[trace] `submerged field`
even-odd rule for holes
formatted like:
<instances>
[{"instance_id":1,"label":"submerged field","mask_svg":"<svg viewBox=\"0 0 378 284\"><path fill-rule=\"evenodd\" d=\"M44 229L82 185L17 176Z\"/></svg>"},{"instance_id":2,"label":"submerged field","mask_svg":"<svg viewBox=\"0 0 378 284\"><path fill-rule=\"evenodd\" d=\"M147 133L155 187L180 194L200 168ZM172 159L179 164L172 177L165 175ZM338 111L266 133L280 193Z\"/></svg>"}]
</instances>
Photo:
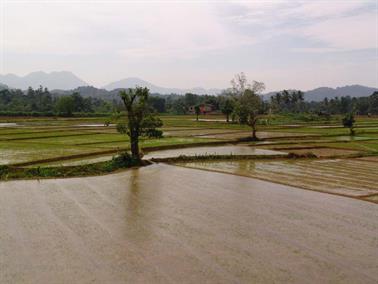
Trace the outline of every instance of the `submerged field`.
<instances>
[{"instance_id":1,"label":"submerged field","mask_svg":"<svg viewBox=\"0 0 378 284\"><path fill-rule=\"evenodd\" d=\"M343 197L308 191L249 178L159 164L105 176L81 178L0 182L0 283L377 283L377 246L378 208L375 204Z\"/></svg>"},{"instance_id":2,"label":"submerged field","mask_svg":"<svg viewBox=\"0 0 378 284\"><path fill-rule=\"evenodd\" d=\"M186 162L186 166L247 176L291 185L304 188L362 198L376 202L378 184L375 173L378 163L374 157L378 152L378 118L359 117L356 121L356 135L352 137L348 135L348 129L341 127L339 121L323 122L319 121L311 122L289 121L285 118L276 118L269 123L259 126L258 136L261 141L240 143L239 140L250 136L250 129L244 125L225 123L223 116L207 116L198 121L192 116L162 116L164 137L159 139L142 139L140 143L146 159L157 158L172 158L181 156L226 155L244 156L285 155L292 154L305 156L311 154L312 159L290 160L285 159L277 160L244 160L216 161ZM107 161L119 152L129 149L128 136L117 133L115 125L104 126L105 118L40 118L30 119L24 118L0 119L0 165L32 167L47 167L72 166ZM374 156L368 161L357 157Z\"/></svg>"},{"instance_id":3,"label":"submerged field","mask_svg":"<svg viewBox=\"0 0 378 284\"><path fill-rule=\"evenodd\" d=\"M350 159L295 160L263 161L248 160L236 161L203 161L182 163L178 164L188 167L228 173L262 179L270 181L313 190L344 195L354 197L360 197L368 200L370 199L374 200L378 193L378 177L377 173L378 165L378 156L373 159L366 160L362 158Z\"/></svg>"},{"instance_id":4,"label":"submerged field","mask_svg":"<svg viewBox=\"0 0 378 284\"><path fill-rule=\"evenodd\" d=\"M377 283L377 230L378 204L378 119L358 118L356 136L350 137L347 130L334 123L304 123L288 121L259 126L259 142L244 141L251 133L247 127L236 124L227 124L218 117L207 117L205 121L196 122L192 116L164 116L164 138L140 141L146 159L159 162L143 167L138 167L103 176L57 179L10 181L5 173L0 184L0 283L326 283ZM93 175L92 167L110 159L120 151L129 148L127 136L116 133L114 125L105 128L102 122L105 118L85 119L28 119L0 120L0 163L3 169L30 170L37 175L82 167L89 170L88 175ZM20 178L37 178L33 175ZM98 169L97 174L105 173Z\"/></svg>"}]
</instances>

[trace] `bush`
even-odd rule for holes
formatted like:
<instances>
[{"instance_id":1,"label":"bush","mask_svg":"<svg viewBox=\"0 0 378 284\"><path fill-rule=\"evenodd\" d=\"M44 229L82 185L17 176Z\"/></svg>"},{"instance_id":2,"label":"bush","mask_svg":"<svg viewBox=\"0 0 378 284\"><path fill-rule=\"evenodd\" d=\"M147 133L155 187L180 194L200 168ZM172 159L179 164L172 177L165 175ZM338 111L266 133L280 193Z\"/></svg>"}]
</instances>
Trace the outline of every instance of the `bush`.
<instances>
[{"instance_id":1,"label":"bush","mask_svg":"<svg viewBox=\"0 0 378 284\"><path fill-rule=\"evenodd\" d=\"M5 165L0 165L0 177L4 175L7 175L9 171L9 167Z\"/></svg>"},{"instance_id":2,"label":"bush","mask_svg":"<svg viewBox=\"0 0 378 284\"><path fill-rule=\"evenodd\" d=\"M127 152L121 152L118 156L114 156L107 166L106 165L106 170L110 171L113 170L120 168L125 168L135 166L140 164L140 162L139 160L134 158Z\"/></svg>"}]
</instances>

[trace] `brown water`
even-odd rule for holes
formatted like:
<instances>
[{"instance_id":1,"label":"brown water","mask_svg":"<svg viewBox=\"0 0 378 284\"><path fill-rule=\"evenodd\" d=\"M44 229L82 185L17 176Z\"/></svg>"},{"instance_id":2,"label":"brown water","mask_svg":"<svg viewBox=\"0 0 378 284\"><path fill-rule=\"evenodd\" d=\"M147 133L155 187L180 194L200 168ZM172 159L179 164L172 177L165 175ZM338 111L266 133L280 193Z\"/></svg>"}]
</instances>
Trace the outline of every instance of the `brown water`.
<instances>
[{"instance_id":1,"label":"brown water","mask_svg":"<svg viewBox=\"0 0 378 284\"><path fill-rule=\"evenodd\" d=\"M327 160L296 160L286 161L282 160L268 161L243 160L235 161L202 161L178 163L187 167L202 169L247 176L309 189L351 196L361 196L378 193L378 177L377 173L378 163L355 159L331 159Z\"/></svg>"},{"instance_id":2,"label":"brown water","mask_svg":"<svg viewBox=\"0 0 378 284\"><path fill-rule=\"evenodd\" d=\"M213 146L200 147L196 147L176 149L161 150L157 151L149 152L143 157L147 159L154 158L164 158L177 157L181 155L191 156L202 155L231 155L229 154L238 155L278 155L280 154L285 155L287 154L282 152L276 151L263 149L259 149L246 145L237 145Z\"/></svg>"},{"instance_id":3,"label":"brown water","mask_svg":"<svg viewBox=\"0 0 378 284\"><path fill-rule=\"evenodd\" d=\"M106 176L83 178L4 182L0 183L0 283L377 283L377 254L378 206L362 201L292 188L248 178L165 165L160 164Z\"/></svg>"}]
</instances>

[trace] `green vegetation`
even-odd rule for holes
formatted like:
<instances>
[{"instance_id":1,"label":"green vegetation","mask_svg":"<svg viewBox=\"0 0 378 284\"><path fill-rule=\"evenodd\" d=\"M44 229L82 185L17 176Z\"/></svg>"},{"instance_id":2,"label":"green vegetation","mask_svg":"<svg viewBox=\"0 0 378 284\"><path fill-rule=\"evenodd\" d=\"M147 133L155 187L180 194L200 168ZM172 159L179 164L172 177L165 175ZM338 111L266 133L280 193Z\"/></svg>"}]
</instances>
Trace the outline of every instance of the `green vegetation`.
<instances>
[{"instance_id":1,"label":"green vegetation","mask_svg":"<svg viewBox=\"0 0 378 284\"><path fill-rule=\"evenodd\" d=\"M38 166L42 168L52 168L64 164L68 166L71 162L78 167L72 173L85 169L88 163L101 161L102 164L105 160L96 158L105 157L109 159L118 152L130 150L130 141L128 136L118 133L113 121L106 127L103 123L110 117L73 118L63 117L54 119L41 117L31 118L18 117L10 118L0 118L0 123L17 123L4 127L0 127L0 163L23 172L21 164L27 165L29 175L36 172L29 170ZM299 114L275 114L271 115L260 115L261 119L258 122L259 131L257 136L264 141L249 143L255 147L271 149L280 145L297 148L305 145L310 147L309 153L313 147L323 146L332 149L349 149L354 151L358 154L375 155L378 151L378 118L373 116L355 116L356 121L354 125L355 135L350 138L348 129L344 128L341 122L342 116L331 116L330 120L319 119L318 115L313 121L308 117L304 118ZM143 153L147 153L152 150L202 145L235 141L244 137L250 137L250 126L237 123L228 123L222 119L223 115L206 115L207 120L196 121L195 115L182 115L178 116L164 115L158 116L164 123L163 127L156 129L165 133L163 138L140 137L139 143ZM46 170L52 177L57 170ZM77 165L80 160L84 161L81 168ZM126 117L120 115L119 119L127 121ZM92 170L94 175L102 170ZM7 176L12 179L12 174Z\"/></svg>"},{"instance_id":2,"label":"green vegetation","mask_svg":"<svg viewBox=\"0 0 378 284\"><path fill-rule=\"evenodd\" d=\"M0 90L0 114L10 116L52 116L56 115L67 116L71 116L75 113L85 113L89 114L104 113L108 113L112 111L113 107L111 103L102 99L94 98L90 97L84 98L78 93L74 93L70 95L63 95L51 94L48 89L41 87L35 90L30 87L24 92L20 90L6 89Z\"/></svg>"},{"instance_id":3,"label":"green vegetation","mask_svg":"<svg viewBox=\"0 0 378 284\"><path fill-rule=\"evenodd\" d=\"M119 97L117 89L105 94L101 94L101 90L91 87L78 89L71 91L50 91L42 86L37 89L29 88L25 91L14 89L0 89L0 115L13 117L18 116L31 116L35 117L58 116L92 117L123 113L126 111L122 101ZM367 97L354 98L349 96L343 96L330 99L326 98L320 102L313 102L305 101L303 92L298 90L292 91L284 90L268 97L261 97L261 112L265 115L290 115L294 114L316 120L329 120L334 115L344 115L352 111L359 115L378 115L378 91ZM173 94L169 95L151 94L149 101L150 107L160 114L180 115L187 114L195 114L194 106L198 105L207 106L205 114L223 114L227 121L234 117L233 123L237 123L235 109L235 101L232 96L239 92L239 96L245 89L251 89L245 81L241 86L237 80L245 80L245 76L241 72L234 81L232 88L226 90L218 96L208 95L198 95L190 93L183 95ZM256 89L252 89L255 94L259 94Z\"/></svg>"},{"instance_id":4,"label":"green vegetation","mask_svg":"<svg viewBox=\"0 0 378 284\"><path fill-rule=\"evenodd\" d=\"M350 135L353 136L355 135L354 126L355 121L353 112L346 114L342 121L343 126L349 128L350 132Z\"/></svg>"},{"instance_id":5,"label":"green vegetation","mask_svg":"<svg viewBox=\"0 0 378 284\"><path fill-rule=\"evenodd\" d=\"M17 179L39 178L62 177L84 176L97 175L113 172L120 169L129 168L135 166L141 166L148 165L148 162L135 159L126 152L122 152L117 156L113 156L112 160L108 161L84 165L60 167L39 167L29 168L0 165L0 180Z\"/></svg>"},{"instance_id":6,"label":"green vegetation","mask_svg":"<svg viewBox=\"0 0 378 284\"><path fill-rule=\"evenodd\" d=\"M157 128L163 125L162 121L153 113L149 104L148 105L149 93L149 89L138 87L133 89L124 90L119 93L125 106L127 114L127 124L118 124L117 127L118 132L129 135L130 141L130 147L133 159L140 159L141 157L139 151L139 136L146 136L152 138L162 138L162 131L158 130Z\"/></svg>"}]
</instances>

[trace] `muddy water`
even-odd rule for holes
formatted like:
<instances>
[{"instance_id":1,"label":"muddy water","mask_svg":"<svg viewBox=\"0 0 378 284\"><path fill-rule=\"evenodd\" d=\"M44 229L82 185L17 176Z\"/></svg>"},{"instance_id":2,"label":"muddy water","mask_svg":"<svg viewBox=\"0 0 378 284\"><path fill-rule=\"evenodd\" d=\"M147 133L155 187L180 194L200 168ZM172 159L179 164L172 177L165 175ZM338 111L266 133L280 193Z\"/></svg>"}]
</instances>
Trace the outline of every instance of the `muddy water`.
<instances>
[{"instance_id":1,"label":"muddy water","mask_svg":"<svg viewBox=\"0 0 378 284\"><path fill-rule=\"evenodd\" d=\"M0 128L5 127L15 127L19 125L16 123L0 123Z\"/></svg>"},{"instance_id":2,"label":"muddy water","mask_svg":"<svg viewBox=\"0 0 378 284\"><path fill-rule=\"evenodd\" d=\"M68 160L64 160L55 162L36 164L38 165L32 165L29 167L44 166L52 167L71 166L84 165L88 164L101 162L113 160L111 159L117 154L112 154L114 155L94 156L96 157L83 158Z\"/></svg>"},{"instance_id":3,"label":"muddy water","mask_svg":"<svg viewBox=\"0 0 378 284\"><path fill-rule=\"evenodd\" d=\"M248 178L165 165L161 164L100 177L31 181L0 182L0 283L377 283L377 254L378 206L367 202L292 188Z\"/></svg>"},{"instance_id":4,"label":"muddy water","mask_svg":"<svg viewBox=\"0 0 378 284\"><path fill-rule=\"evenodd\" d=\"M275 155L279 154L286 155L286 153L270 150L261 149L257 149L247 145L228 145L224 146L216 146L196 147L176 149L162 150L150 152L146 154L144 158L148 159L153 158L165 158L176 157L182 155L190 156L203 155L227 155L231 154L236 155Z\"/></svg>"},{"instance_id":5,"label":"muddy water","mask_svg":"<svg viewBox=\"0 0 378 284\"><path fill-rule=\"evenodd\" d=\"M305 160L283 161L258 161L250 160L228 161L203 161L179 163L177 165L182 165L187 167L222 172L257 178L304 188L326 192L346 195L355 197L378 193L378 177L376 174L377 163L354 159L346 160L348 159L332 159L328 160Z\"/></svg>"}]
</instances>

